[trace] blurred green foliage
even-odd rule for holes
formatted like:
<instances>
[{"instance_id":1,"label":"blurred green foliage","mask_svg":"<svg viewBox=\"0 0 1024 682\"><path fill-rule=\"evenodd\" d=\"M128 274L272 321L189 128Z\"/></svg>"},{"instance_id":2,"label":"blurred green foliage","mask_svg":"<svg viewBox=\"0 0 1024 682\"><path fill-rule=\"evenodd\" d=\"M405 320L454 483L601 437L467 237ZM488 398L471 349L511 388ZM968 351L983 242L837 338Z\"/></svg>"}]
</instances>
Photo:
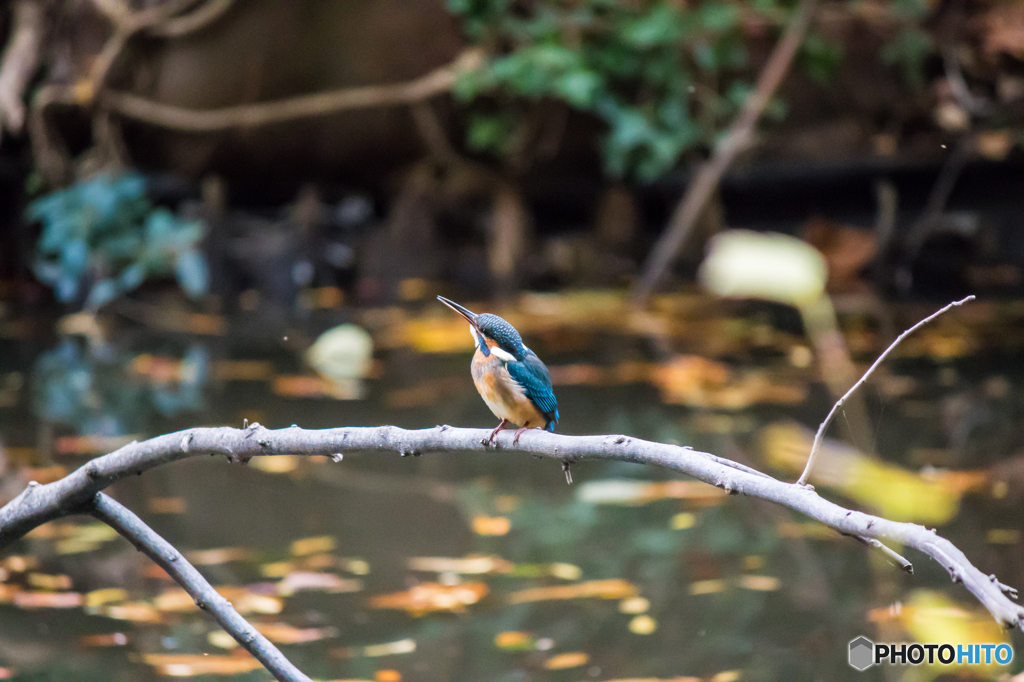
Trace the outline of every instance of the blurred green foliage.
<instances>
[{"instance_id":1,"label":"blurred green foliage","mask_svg":"<svg viewBox=\"0 0 1024 682\"><path fill-rule=\"evenodd\" d=\"M141 175L130 173L116 177L103 175L42 197L31 204L26 212L29 220L42 223L42 233L37 245L34 270L39 279L54 287L58 300L67 303L82 299L87 309L96 310L122 294L138 287L149 277L173 274L189 296L197 297L207 293L209 282L207 263L198 246L203 234L202 222L182 220L163 207L155 207L146 195L146 181Z\"/></svg>"},{"instance_id":2,"label":"blurred green foliage","mask_svg":"<svg viewBox=\"0 0 1024 682\"><path fill-rule=\"evenodd\" d=\"M616 177L631 176L644 181L656 179L675 166L685 152L698 146L710 147L753 88L747 53L747 39L767 26L782 26L794 4L785 0L706 0L702 2L587 0L568 2L557 0L446 0L450 11L459 16L470 39L493 55L483 68L463 76L455 92L462 101L477 103L469 115L468 143L472 149L502 156L514 152L517 115L513 115L515 99L556 99L596 116L608 126L602 149L606 173ZM913 85L931 45L915 23L928 8L923 0L891 0L895 14L907 24L887 49L883 59L902 69L908 82ZM817 83L826 84L841 63L843 48L812 32L803 44L798 65ZM786 107L775 100L766 111L767 117L782 118Z\"/></svg>"},{"instance_id":3,"label":"blurred green foliage","mask_svg":"<svg viewBox=\"0 0 1024 682\"><path fill-rule=\"evenodd\" d=\"M602 145L607 173L616 176L632 175L647 180L655 179L676 164L682 153L696 145L712 143L716 132L743 100L735 95L749 88L744 72L747 62L740 6L730 2L709 2L686 10L680 3L660 2L623 3L612 0L586 0L579 2L536 2L527 10L508 0L448 0L449 9L461 17L470 38L497 53L483 68L464 76L455 94L467 102L484 94L500 97L502 93L531 99L554 98L601 118L609 128ZM470 120L469 143L474 149L505 153L512 125L499 106L499 113L474 112ZM746 11L770 14L781 11L776 0L759 0Z\"/></svg>"}]
</instances>

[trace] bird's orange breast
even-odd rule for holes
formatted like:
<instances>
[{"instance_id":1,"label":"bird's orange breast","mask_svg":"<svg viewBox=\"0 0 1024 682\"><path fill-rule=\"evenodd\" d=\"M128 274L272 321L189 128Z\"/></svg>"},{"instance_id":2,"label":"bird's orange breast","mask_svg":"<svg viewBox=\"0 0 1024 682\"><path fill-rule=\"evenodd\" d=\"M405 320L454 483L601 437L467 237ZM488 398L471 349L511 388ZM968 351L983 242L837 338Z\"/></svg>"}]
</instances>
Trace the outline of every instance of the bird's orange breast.
<instances>
[{"instance_id":1,"label":"bird's orange breast","mask_svg":"<svg viewBox=\"0 0 1024 682\"><path fill-rule=\"evenodd\" d=\"M520 426L544 427L547 421L545 417L525 394L525 390L511 376L500 359L493 354L485 356L478 348L472 361L472 376L476 387L481 396L492 412L500 419L505 419Z\"/></svg>"}]
</instances>

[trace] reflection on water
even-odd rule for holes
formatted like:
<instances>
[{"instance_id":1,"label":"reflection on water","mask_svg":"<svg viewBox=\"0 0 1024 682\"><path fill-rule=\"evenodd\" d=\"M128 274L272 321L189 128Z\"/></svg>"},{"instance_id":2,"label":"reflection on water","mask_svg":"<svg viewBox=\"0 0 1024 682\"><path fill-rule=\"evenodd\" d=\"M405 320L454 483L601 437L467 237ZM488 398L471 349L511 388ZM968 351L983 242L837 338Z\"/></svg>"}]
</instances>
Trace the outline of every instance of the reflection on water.
<instances>
[{"instance_id":1,"label":"reflection on water","mask_svg":"<svg viewBox=\"0 0 1024 682\"><path fill-rule=\"evenodd\" d=\"M861 633L877 640L1013 641L941 568L915 555L916 576L907 577L856 543L774 505L740 497L659 470L614 462L575 466L575 486L566 486L558 463L503 452L499 455L453 454L413 458L347 453L342 461L296 457L255 458L247 467L205 457L165 466L115 486L110 492L177 546L258 629L315 679L413 680L846 679L846 642ZM272 428L393 424L413 429L438 424L491 427L494 420L473 388L468 369L471 341L464 324L430 304L353 314L349 326L313 346L320 333L347 319L312 316L304 329L280 328L254 320L164 315L155 323L140 311L115 330L97 330L79 320L50 345L8 328L0 342L0 433L6 469L0 493L7 500L30 479L47 481L120 444L188 426L258 422ZM504 314L548 363L559 394L562 433L614 433L684 443L795 479L808 436L831 404L798 325L782 308L688 296L664 298L650 315L630 316L616 294L528 295ZM885 515L938 525L981 568L1011 585L1024 585L1019 499L1024 489L1016 357L1024 347L1021 306L979 304L940 320L908 341L865 392L876 432L874 443L828 444L814 482L827 497ZM74 517L41 527L0 557L0 678L136 680L176 675L260 681L270 677L166 575L101 523ZM882 322L856 313L841 316L857 361L869 361L887 343L877 329L907 326L932 310L912 306ZM943 672L921 668L913 679L930 679ZM863 679L883 679L874 668Z\"/></svg>"}]
</instances>

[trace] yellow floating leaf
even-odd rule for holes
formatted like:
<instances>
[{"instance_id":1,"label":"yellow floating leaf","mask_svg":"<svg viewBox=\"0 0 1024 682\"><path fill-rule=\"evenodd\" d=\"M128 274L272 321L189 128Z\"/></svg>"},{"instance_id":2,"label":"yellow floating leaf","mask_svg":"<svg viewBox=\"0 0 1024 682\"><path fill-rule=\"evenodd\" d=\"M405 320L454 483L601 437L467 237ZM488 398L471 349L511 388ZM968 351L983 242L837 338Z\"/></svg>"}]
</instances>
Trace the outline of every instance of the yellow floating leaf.
<instances>
[{"instance_id":1,"label":"yellow floating leaf","mask_svg":"<svg viewBox=\"0 0 1024 682\"><path fill-rule=\"evenodd\" d=\"M72 586L72 581L69 575L55 575L36 573L28 573L27 579L30 586L47 590L69 590Z\"/></svg>"},{"instance_id":2,"label":"yellow floating leaf","mask_svg":"<svg viewBox=\"0 0 1024 682\"><path fill-rule=\"evenodd\" d=\"M685 512L674 514L670 521L670 527L674 530L678 530L692 528L696 523L696 517L693 513Z\"/></svg>"},{"instance_id":3,"label":"yellow floating leaf","mask_svg":"<svg viewBox=\"0 0 1024 682\"><path fill-rule=\"evenodd\" d=\"M500 649L521 651L528 650L534 650L536 647L536 639L531 633L510 631L499 633L495 638L495 645Z\"/></svg>"},{"instance_id":4,"label":"yellow floating leaf","mask_svg":"<svg viewBox=\"0 0 1024 682\"><path fill-rule=\"evenodd\" d=\"M296 470L305 458L298 455L275 455L273 456L265 456L255 457L248 462L250 466L266 473L281 474L290 473Z\"/></svg>"},{"instance_id":5,"label":"yellow floating leaf","mask_svg":"<svg viewBox=\"0 0 1024 682\"><path fill-rule=\"evenodd\" d=\"M723 592L726 588L726 582L721 579L709 579L693 582L690 586L690 594L694 595L713 594Z\"/></svg>"},{"instance_id":6,"label":"yellow floating leaf","mask_svg":"<svg viewBox=\"0 0 1024 682\"><path fill-rule=\"evenodd\" d=\"M780 538L808 538L818 540L837 540L842 537L833 529L819 522L802 522L784 521L776 524L776 531Z\"/></svg>"},{"instance_id":7,"label":"yellow floating leaf","mask_svg":"<svg viewBox=\"0 0 1024 682\"><path fill-rule=\"evenodd\" d=\"M420 278L406 278L399 281L399 298L404 301L413 301L421 299L427 295L429 283L426 279Z\"/></svg>"},{"instance_id":8,"label":"yellow floating leaf","mask_svg":"<svg viewBox=\"0 0 1024 682\"><path fill-rule=\"evenodd\" d=\"M233 604L237 612L244 614L254 613L267 614L275 614L280 613L283 609L283 603L280 598L270 595L266 595L249 592L244 593L229 599Z\"/></svg>"},{"instance_id":9,"label":"yellow floating leaf","mask_svg":"<svg viewBox=\"0 0 1024 682\"><path fill-rule=\"evenodd\" d=\"M779 589L780 585L780 581L777 577L758 575L742 575L738 580L738 585L742 588L758 591L774 591Z\"/></svg>"},{"instance_id":10,"label":"yellow floating leaf","mask_svg":"<svg viewBox=\"0 0 1024 682\"><path fill-rule=\"evenodd\" d=\"M208 633L207 637L207 641L212 645L222 649L233 649L239 646L239 643L230 634L223 630L215 630Z\"/></svg>"},{"instance_id":11,"label":"yellow floating leaf","mask_svg":"<svg viewBox=\"0 0 1024 682\"><path fill-rule=\"evenodd\" d=\"M995 644L1002 643L1011 644L1009 633L1000 626L982 606L963 607L940 592L926 589L913 590L900 609L896 610L895 619L914 641L925 643L936 643L949 642L962 645L989 643ZM1005 665L997 665L994 661L988 665L965 665L961 667L971 670L992 672L1007 669ZM933 669L953 670L958 667L955 662L952 666L941 666L936 662Z\"/></svg>"},{"instance_id":12,"label":"yellow floating leaf","mask_svg":"<svg viewBox=\"0 0 1024 682\"><path fill-rule=\"evenodd\" d=\"M126 590L118 588L108 588L92 591L86 594L85 606L90 608L113 602L121 602L127 600L128 594Z\"/></svg>"},{"instance_id":13,"label":"yellow floating leaf","mask_svg":"<svg viewBox=\"0 0 1024 682\"><path fill-rule=\"evenodd\" d=\"M723 671L716 674L711 677L707 682L735 682L741 678L741 671L735 670L731 670L729 671Z\"/></svg>"},{"instance_id":14,"label":"yellow floating leaf","mask_svg":"<svg viewBox=\"0 0 1024 682\"><path fill-rule=\"evenodd\" d=\"M333 551L336 546L336 539L332 536L319 536L296 540L291 543L290 549L292 556L304 556Z\"/></svg>"},{"instance_id":15,"label":"yellow floating leaf","mask_svg":"<svg viewBox=\"0 0 1024 682\"><path fill-rule=\"evenodd\" d=\"M619 612L626 614L641 614L647 612L650 607L650 602L645 598L637 596L639 597L633 597L622 600L619 605Z\"/></svg>"},{"instance_id":16,"label":"yellow floating leaf","mask_svg":"<svg viewBox=\"0 0 1024 682\"><path fill-rule=\"evenodd\" d=\"M420 353L438 353L471 352L473 348L473 342L468 330L468 325L462 318L456 315L446 315L420 320L412 320L408 322L405 329L407 341Z\"/></svg>"},{"instance_id":17,"label":"yellow floating leaf","mask_svg":"<svg viewBox=\"0 0 1024 682\"><path fill-rule=\"evenodd\" d=\"M550 575L561 579L570 581L577 580L582 576L582 569L578 566L566 563L554 563L549 566L549 571Z\"/></svg>"},{"instance_id":18,"label":"yellow floating leaf","mask_svg":"<svg viewBox=\"0 0 1024 682\"><path fill-rule=\"evenodd\" d=\"M643 614L635 617L629 622L629 630L635 634L645 635L653 633L657 628L657 621L648 615Z\"/></svg>"},{"instance_id":19,"label":"yellow floating leaf","mask_svg":"<svg viewBox=\"0 0 1024 682\"><path fill-rule=\"evenodd\" d=\"M1001 544L1014 545L1019 542L1021 534L1018 529L989 529L986 534L986 539L989 544Z\"/></svg>"},{"instance_id":20,"label":"yellow floating leaf","mask_svg":"<svg viewBox=\"0 0 1024 682\"><path fill-rule=\"evenodd\" d=\"M550 670L555 670L571 668L586 665L589 661L589 655L583 652L568 652L553 656L545 661L544 668Z\"/></svg>"},{"instance_id":21,"label":"yellow floating leaf","mask_svg":"<svg viewBox=\"0 0 1024 682\"><path fill-rule=\"evenodd\" d=\"M370 573L370 565L366 560L354 558L341 561L343 569L356 575L366 575Z\"/></svg>"},{"instance_id":22,"label":"yellow floating leaf","mask_svg":"<svg viewBox=\"0 0 1024 682\"><path fill-rule=\"evenodd\" d=\"M410 638L382 644L370 645L363 647L363 655L369 657L376 657L401 654L411 653L416 650L416 641Z\"/></svg>"},{"instance_id":23,"label":"yellow floating leaf","mask_svg":"<svg viewBox=\"0 0 1024 682\"><path fill-rule=\"evenodd\" d=\"M940 473L925 475L871 458L846 445L825 440L810 479L815 485L832 487L858 502L869 506L880 515L891 520L940 525L948 522L958 513L961 496L976 478ZM792 471L803 470L813 439L813 433L799 425L784 423L768 426L761 433L761 449L772 465Z\"/></svg>"},{"instance_id":24,"label":"yellow floating leaf","mask_svg":"<svg viewBox=\"0 0 1024 682\"><path fill-rule=\"evenodd\" d=\"M153 599L153 607L159 611L168 612L186 612L199 609L193 597L186 592L183 588L177 587L171 587L165 589Z\"/></svg>"},{"instance_id":25,"label":"yellow floating leaf","mask_svg":"<svg viewBox=\"0 0 1024 682\"><path fill-rule=\"evenodd\" d=\"M275 578L281 578L295 570L295 563L290 561L284 561L282 562L274 562L266 564L260 567L260 572L264 577Z\"/></svg>"}]
</instances>

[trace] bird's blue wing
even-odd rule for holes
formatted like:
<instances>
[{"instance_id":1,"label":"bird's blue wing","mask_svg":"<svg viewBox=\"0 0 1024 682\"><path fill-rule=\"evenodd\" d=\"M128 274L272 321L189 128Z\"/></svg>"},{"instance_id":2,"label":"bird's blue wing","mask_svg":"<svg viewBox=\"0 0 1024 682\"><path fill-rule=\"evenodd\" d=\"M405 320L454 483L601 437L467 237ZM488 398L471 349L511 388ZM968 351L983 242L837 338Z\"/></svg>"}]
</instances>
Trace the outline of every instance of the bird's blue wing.
<instances>
[{"instance_id":1,"label":"bird's blue wing","mask_svg":"<svg viewBox=\"0 0 1024 682\"><path fill-rule=\"evenodd\" d=\"M513 379L524 388L526 395L549 420L548 427L558 421L557 401L553 391L550 375L544 363L531 351L527 349L524 360L506 363L506 368Z\"/></svg>"}]
</instances>

